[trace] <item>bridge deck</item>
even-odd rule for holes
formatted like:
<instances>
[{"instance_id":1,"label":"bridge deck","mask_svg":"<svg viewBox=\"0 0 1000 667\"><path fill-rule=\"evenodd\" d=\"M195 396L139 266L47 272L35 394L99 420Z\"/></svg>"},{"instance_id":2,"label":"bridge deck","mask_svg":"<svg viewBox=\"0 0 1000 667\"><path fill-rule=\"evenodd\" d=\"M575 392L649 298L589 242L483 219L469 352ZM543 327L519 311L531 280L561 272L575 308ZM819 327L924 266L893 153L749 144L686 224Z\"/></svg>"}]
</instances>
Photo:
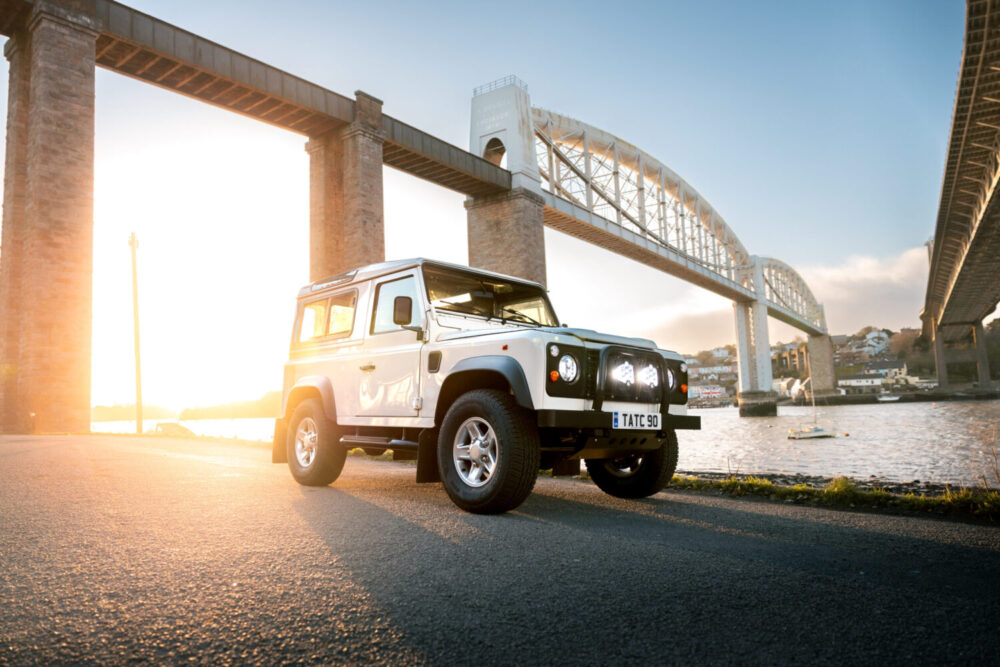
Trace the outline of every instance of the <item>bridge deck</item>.
<instances>
[{"instance_id":1,"label":"bridge deck","mask_svg":"<svg viewBox=\"0 0 1000 667\"><path fill-rule=\"evenodd\" d=\"M303 135L316 136L352 122L354 109L354 100L111 0L95 0L96 17L101 29L96 44L97 65ZM389 116L383 116L383 130L386 136L383 152L384 163L416 176L470 196L479 196L510 190L511 174L481 158ZM0 34L11 35L29 14L31 3L26 0L0 0Z\"/></svg>"},{"instance_id":2,"label":"bridge deck","mask_svg":"<svg viewBox=\"0 0 1000 667\"><path fill-rule=\"evenodd\" d=\"M926 334L932 322L940 322L940 333L946 341L968 336L969 324L978 322L994 310L1000 298L1000 270L996 267L1000 253L1000 206L997 202L997 185L1000 174L1000 41L996 33L1000 25L1000 3L995 0L970 0L967 4L966 35L934 241L924 312Z\"/></svg>"}]
</instances>

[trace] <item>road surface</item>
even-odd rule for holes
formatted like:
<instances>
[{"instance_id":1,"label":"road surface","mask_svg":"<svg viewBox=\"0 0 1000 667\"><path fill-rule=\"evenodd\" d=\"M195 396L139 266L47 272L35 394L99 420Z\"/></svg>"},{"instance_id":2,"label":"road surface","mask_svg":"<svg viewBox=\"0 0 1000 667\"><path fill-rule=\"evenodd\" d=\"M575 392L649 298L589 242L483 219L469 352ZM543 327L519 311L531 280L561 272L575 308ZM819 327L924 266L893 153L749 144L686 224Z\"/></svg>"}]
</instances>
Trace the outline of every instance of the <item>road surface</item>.
<instances>
[{"instance_id":1,"label":"road surface","mask_svg":"<svg viewBox=\"0 0 1000 667\"><path fill-rule=\"evenodd\" d=\"M413 465L349 458L343 475L331 488L298 487L284 466L269 463L269 449L224 442L114 436L2 437L0 441L0 663L103 662L390 662L394 664L494 664L839 663L923 664L996 661L1000 638L1000 528L923 518L869 514L666 491L640 502L609 498L587 481L542 478L522 508L503 516L474 516L454 508L439 485L415 485Z\"/></svg>"}]
</instances>

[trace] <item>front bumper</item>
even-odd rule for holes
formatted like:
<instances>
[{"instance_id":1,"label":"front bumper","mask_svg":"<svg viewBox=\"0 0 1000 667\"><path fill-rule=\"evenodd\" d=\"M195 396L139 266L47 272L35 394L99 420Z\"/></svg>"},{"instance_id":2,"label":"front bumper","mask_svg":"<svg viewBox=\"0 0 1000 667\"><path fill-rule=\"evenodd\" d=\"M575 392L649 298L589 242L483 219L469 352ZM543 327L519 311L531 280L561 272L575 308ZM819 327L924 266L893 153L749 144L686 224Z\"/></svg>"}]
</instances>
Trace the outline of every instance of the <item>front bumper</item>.
<instances>
[{"instance_id":1,"label":"front bumper","mask_svg":"<svg viewBox=\"0 0 1000 667\"><path fill-rule=\"evenodd\" d=\"M539 427L589 429L612 429L613 415L609 412L562 410L537 410L537 423ZM701 429L700 416L682 415L675 415L667 413L662 413L662 424L664 429Z\"/></svg>"}]
</instances>

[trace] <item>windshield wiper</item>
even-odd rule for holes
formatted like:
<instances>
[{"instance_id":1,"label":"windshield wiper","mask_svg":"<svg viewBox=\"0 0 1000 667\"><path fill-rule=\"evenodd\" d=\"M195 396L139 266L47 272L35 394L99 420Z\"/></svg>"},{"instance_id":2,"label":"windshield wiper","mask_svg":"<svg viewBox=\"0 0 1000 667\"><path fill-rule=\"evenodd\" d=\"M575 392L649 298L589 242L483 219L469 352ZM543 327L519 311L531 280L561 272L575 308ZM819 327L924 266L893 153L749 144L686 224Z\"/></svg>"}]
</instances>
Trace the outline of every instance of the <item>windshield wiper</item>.
<instances>
[{"instance_id":1,"label":"windshield wiper","mask_svg":"<svg viewBox=\"0 0 1000 667\"><path fill-rule=\"evenodd\" d=\"M537 326L542 326L541 322L536 320L530 316L516 309L508 307L504 307L502 310L516 316L520 317L528 323L533 324Z\"/></svg>"},{"instance_id":2,"label":"windshield wiper","mask_svg":"<svg viewBox=\"0 0 1000 667\"><path fill-rule=\"evenodd\" d=\"M473 315L474 314L485 316L488 321L494 317L494 315L476 306L465 303L459 303L443 300L437 300L435 303L445 304L460 309L460 312L468 312L471 310Z\"/></svg>"}]
</instances>

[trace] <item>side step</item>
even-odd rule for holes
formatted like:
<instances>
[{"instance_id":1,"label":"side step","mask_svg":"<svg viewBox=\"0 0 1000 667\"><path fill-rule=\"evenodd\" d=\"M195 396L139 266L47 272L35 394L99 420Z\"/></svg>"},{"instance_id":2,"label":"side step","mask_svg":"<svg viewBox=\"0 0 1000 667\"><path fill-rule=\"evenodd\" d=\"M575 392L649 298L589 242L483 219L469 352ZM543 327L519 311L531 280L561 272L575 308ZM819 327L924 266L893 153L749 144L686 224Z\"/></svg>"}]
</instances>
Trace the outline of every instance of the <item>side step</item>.
<instances>
[{"instance_id":1,"label":"side step","mask_svg":"<svg viewBox=\"0 0 1000 667\"><path fill-rule=\"evenodd\" d=\"M418 443L413 441L393 439L387 437L352 435L347 435L340 438L340 443L348 445L353 445L358 447L379 448L383 448L397 450L416 451L418 447Z\"/></svg>"}]
</instances>

